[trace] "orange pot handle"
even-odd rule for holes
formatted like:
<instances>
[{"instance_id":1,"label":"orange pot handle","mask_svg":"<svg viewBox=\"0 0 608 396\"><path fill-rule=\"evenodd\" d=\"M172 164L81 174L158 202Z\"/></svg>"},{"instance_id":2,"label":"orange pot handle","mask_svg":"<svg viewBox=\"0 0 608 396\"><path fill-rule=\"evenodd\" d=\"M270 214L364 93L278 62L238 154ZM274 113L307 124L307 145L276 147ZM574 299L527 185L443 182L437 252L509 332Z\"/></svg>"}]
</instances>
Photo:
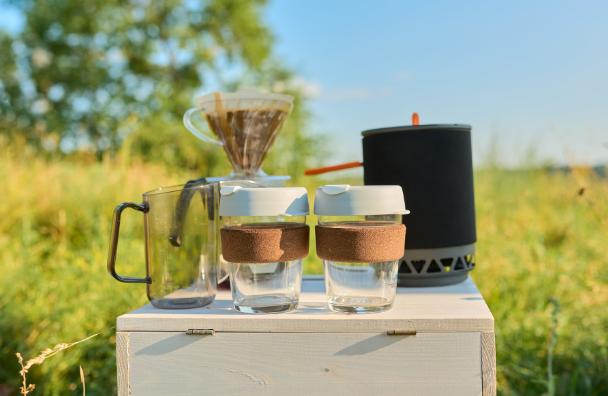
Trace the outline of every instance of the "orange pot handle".
<instances>
[{"instance_id":1,"label":"orange pot handle","mask_svg":"<svg viewBox=\"0 0 608 396\"><path fill-rule=\"evenodd\" d=\"M316 175L339 170L354 168L358 167L363 166L363 163L357 161L353 162L332 166L309 169L304 172L304 175L309 176Z\"/></svg>"},{"instance_id":2,"label":"orange pot handle","mask_svg":"<svg viewBox=\"0 0 608 396\"><path fill-rule=\"evenodd\" d=\"M304 172L304 175L309 176L321 174L340 170L354 168L358 167L363 166L363 162L351 162L347 163L333 166L324 167L309 169ZM412 114L412 125L419 125L419 116L416 112Z\"/></svg>"}]
</instances>

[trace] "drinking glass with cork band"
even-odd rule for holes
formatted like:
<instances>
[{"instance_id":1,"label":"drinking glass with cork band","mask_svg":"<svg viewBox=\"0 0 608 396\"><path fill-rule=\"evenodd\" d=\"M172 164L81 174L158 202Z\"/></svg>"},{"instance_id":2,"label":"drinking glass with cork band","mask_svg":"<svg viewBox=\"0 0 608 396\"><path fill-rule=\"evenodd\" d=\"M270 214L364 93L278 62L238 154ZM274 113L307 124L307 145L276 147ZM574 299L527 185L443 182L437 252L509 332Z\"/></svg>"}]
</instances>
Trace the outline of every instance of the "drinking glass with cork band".
<instances>
[{"instance_id":1,"label":"drinking glass with cork band","mask_svg":"<svg viewBox=\"0 0 608 396\"><path fill-rule=\"evenodd\" d=\"M391 309L395 299L399 261L403 255L406 231L402 221L402 215L409 213L405 207L403 192L400 186L368 186L328 185L316 190L314 212L318 217L318 224L315 228L317 254L323 261L327 296L329 308L333 311L347 313L368 313L381 312Z\"/></svg>"},{"instance_id":2,"label":"drinking glass with cork band","mask_svg":"<svg viewBox=\"0 0 608 396\"><path fill-rule=\"evenodd\" d=\"M302 263L309 250L309 227L305 223L309 210L306 189L301 187L263 188L254 188L226 187L221 189L220 213L224 227L220 230L223 259L228 263L233 301L236 310L246 313L276 313L289 311L297 308L300 294L302 275Z\"/></svg>"}]
</instances>

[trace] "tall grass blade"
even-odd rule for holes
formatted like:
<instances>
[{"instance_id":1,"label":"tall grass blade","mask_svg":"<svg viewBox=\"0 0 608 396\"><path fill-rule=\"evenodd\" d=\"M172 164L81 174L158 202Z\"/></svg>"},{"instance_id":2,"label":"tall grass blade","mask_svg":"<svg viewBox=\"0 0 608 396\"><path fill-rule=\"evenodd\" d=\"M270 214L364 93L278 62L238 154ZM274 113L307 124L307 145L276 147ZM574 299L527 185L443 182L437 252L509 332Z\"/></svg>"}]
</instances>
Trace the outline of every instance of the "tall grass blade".
<instances>
[{"instance_id":1,"label":"tall grass blade","mask_svg":"<svg viewBox=\"0 0 608 396\"><path fill-rule=\"evenodd\" d=\"M80 367L80 374L81 380L83 387L83 396L85 396L85 382L83 370L81 364Z\"/></svg>"}]
</instances>

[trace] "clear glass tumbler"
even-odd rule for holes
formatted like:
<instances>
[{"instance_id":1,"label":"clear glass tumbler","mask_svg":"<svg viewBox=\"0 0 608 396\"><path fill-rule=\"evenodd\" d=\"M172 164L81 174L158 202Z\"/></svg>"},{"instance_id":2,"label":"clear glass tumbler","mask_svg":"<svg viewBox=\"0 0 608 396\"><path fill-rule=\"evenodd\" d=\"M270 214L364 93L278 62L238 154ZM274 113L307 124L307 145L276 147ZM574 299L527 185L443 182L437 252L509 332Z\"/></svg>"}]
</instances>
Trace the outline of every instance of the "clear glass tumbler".
<instances>
[{"instance_id":1,"label":"clear glass tumbler","mask_svg":"<svg viewBox=\"0 0 608 396\"><path fill-rule=\"evenodd\" d=\"M394 303L398 277L399 259L395 260L374 262L342 262L323 259L327 297L329 308L333 311L347 313L369 313L382 312L390 309ZM334 244L334 249L339 249L341 245L345 247L348 243L344 244L341 240L340 231L351 231L355 232L367 229L402 227L402 216L398 214L383 215L331 216L318 216L318 225L327 230L325 243ZM363 256L373 250L369 244L361 248L369 251L359 253ZM320 231L317 227L317 243L319 248Z\"/></svg>"},{"instance_id":2,"label":"clear glass tumbler","mask_svg":"<svg viewBox=\"0 0 608 396\"><path fill-rule=\"evenodd\" d=\"M298 258L291 260L264 262L279 256L288 257L293 249L301 252L304 248L308 254L309 227L305 224L306 216L221 216L224 226L221 231L223 257L228 263L233 301L236 310L246 313L277 313L297 309L301 287L303 258ZM295 256L302 256L294 250Z\"/></svg>"}]
</instances>

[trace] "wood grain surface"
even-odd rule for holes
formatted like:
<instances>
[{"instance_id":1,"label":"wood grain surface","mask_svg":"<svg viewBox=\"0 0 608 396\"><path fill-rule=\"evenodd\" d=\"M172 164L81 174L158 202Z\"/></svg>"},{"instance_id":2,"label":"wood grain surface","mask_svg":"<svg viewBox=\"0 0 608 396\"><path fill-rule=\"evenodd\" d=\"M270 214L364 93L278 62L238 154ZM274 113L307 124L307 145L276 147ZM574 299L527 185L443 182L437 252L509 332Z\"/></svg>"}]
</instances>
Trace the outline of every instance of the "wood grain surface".
<instances>
[{"instance_id":1,"label":"wood grain surface","mask_svg":"<svg viewBox=\"0 0 608 396\"><path fill-rule=\"evenodd\" d=\"M388 336L384 334L280 333L272 334L226 333L204 336L193 336L180 333L152 332L136 332L129 335L130 396L169 395L295 395L369 396L374 395L482 395L482 357L480 333L425 333L414 336Z\"/></svg>"},{"instance_id":2,"label":"wood grain surface","mask_svg":"<svg viewBox=\"0 0 608 396\"><path fill-rule=\"evenodd\" d=\"M118 396L129 396L129 388L128 390L130 376L129 371L129 337L130 333L120 332L116 332L116 349L117 371Z\"/></svg>"},{"instance_id":3,"label":"wood grain surface","mask_svg":"<svg viewBox=\"0 0 608 396\"><path fill-rule=\"evenodd\" d=\"M494 332L483 332L481 335L481 352L483 391L483 396L496 396L497 389L496 388L496 361L495 340L495 336Z\"/></svg>"},{"instance_id":4,"label":"wood grain surface","mask_svg":"<svg viewBox=\"0 0 608 396\"><path fill-rule=\"evenodd\" d=\"M303 282L299 307L296 311L275 315L248 315L234 311L230 291L220 291L214 302L207 307L185 310L165 310L154 308L149 304L130 313L120 316L117 320L118 331L184 331L191 328L238 332L323 332L380 333L389 330L404 330L413 329L419 332L494 332L494 319L471 278L459 284L450 286L423 288L398 288L394 307L388 312L370 315L341 314L328 311L324 282L319 280Z\"/></svg>"}]
</instances>

